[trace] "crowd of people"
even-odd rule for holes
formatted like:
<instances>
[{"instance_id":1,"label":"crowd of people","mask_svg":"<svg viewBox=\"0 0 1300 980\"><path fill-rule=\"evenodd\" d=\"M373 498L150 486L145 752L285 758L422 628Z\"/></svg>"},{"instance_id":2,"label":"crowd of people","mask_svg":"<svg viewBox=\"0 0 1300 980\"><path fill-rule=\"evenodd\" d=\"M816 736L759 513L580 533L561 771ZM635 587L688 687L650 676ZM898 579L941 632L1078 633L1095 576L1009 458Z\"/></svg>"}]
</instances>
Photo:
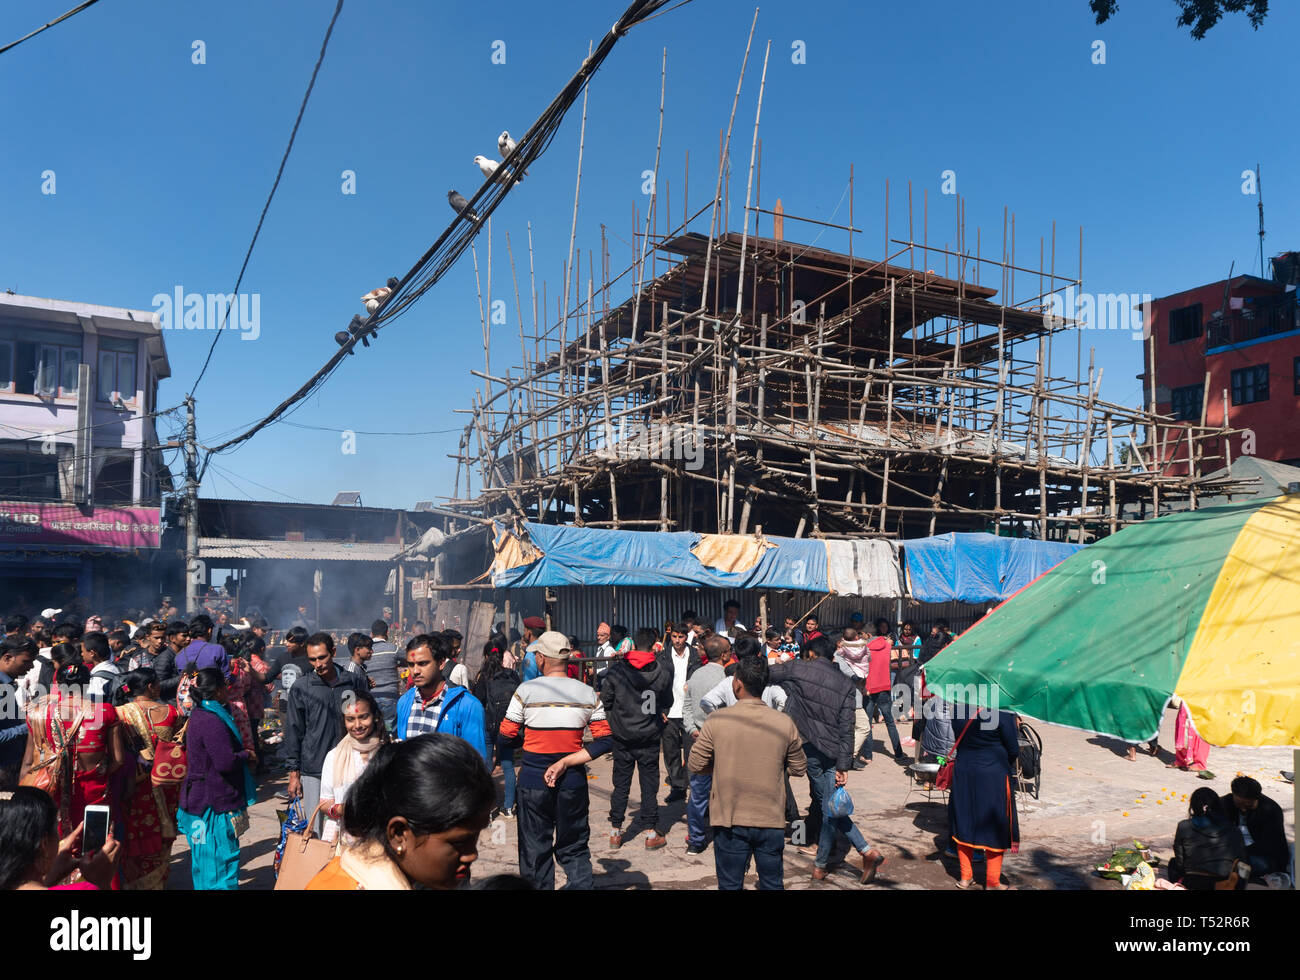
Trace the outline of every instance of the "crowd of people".
<instances>
[{"instance_id":1,"label":"crowd of people","mask_svg":"<svg viewBox=\"0 0 1300 980\"><path fill-rule=\"evenodd\" d=\"M712 852L719 889L739 889L752 862L761 889L783 888L786 846L813 857L812 880L825 879L844 844L864 885L873 881L887 856L854 819L846 774L875 760L873 721L880 720L891 757L899 764L951 761L947 850L960 867L956 887L972 888L981 862L985 889L1003 890L1002 857L1020 846L1015 796L1019 718L1005 711L942 701L925 684L925 665L954 638L942 619L921 632L913 621L865 623L861 614L826 632L814 616L753 632L739 622L740 604L730 601L712 623L690 610L658 630L599 623L591 653L542 617L528 617L516 636L499 623L469 670L459 631L420 631L398 648L384 619L340 642L298 622L270 649L264 620L220 624L204 613L184 621L106 622L104 616L8 618L0 651L0 684L8 711L0 712L0 858L4 888L83 887L143 890L166 888L176 839L187 838L194 889L238 888L241 847L260 781L272 763L288 774L286 795L335 854L306 887L316 889L469 887L479 834L494 818L517 821L519 874L474 881L472 887L554 889L558 862L570 889L593 887L587 763L608 752L614 771L607 832L612 849L641 837L650 852L670 845L660 804L685 803L687 854ZM1284 871L1290 862L1279 808L1252 779L1240 778L1223 799L1199 790L1176 834L1174 872L1192 888ZM109 807L113 825L102 847L81 847L86 807ZM806 778L810 807L801 814L791 784ZM633 777L639 782L640 808L627 820Z\"/></svg>"}]
</instances>

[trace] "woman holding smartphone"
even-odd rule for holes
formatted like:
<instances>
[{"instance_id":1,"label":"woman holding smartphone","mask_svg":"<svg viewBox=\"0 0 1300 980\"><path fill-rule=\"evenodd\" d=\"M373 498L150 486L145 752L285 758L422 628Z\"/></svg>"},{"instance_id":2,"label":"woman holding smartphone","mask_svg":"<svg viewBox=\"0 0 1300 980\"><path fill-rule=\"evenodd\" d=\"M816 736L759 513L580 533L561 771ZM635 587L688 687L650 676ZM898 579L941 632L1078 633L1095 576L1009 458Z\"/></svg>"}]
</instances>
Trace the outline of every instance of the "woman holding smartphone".
<instances>
[{"instance_id":1,"label":"woman holding smartphone","mask_svg":"<svg viewBox=\"0 0 1300 980\"><path fill-rule=\"evenodd\" d=\"M71 660L59 667L50 693L35 700L27 709L28 740L21 771L20 783L46 790L56 806L59 838L67 838L83 821L87 806L114 807L117 802L112 798L110 776L127 762L116 710L111 705L85 695L90 676L85 664ZM82 845L75 845L75 857L82 857Z\"/></svg>"},{"instance_id":2,"label":"woman holding smartphone","mask_svg":"<svg viewBox=\"0 0 1300 980\"><path fill-rule=\"evenodd\" d=\"M211 666L196 672L190 691L194 706L186 732L188 767L177 814L178 831L187 835L191 852L194 890L234 890L238 888L239 838L248 827L247 808L255 802L255 784L248 766L250 752L243 746L237 724L225 706L230 692L220 669Z\"/></svg>"}]
</instances>

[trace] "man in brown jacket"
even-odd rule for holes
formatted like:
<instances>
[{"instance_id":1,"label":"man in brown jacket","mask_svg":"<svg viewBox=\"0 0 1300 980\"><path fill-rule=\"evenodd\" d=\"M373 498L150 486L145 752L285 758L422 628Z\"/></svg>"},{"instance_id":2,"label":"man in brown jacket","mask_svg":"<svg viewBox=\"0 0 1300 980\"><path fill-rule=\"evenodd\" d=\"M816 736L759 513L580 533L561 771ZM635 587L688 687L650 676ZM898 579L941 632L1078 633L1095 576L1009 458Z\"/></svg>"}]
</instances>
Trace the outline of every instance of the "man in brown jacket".
<instances>
[{"instance_id":1,"label":"man in brown jacket","mask_svg":"<svg viewBox=\"0 0 1300 980\"><path fill-rule=\"evenodd\" d=\"M714 851L719 890L740 890L752 856L758 873L760 890L782 890L785 813L785 773L798 777L806 774L806 760L798 730L791 718L767 706L760 697L768 682L769 667L762 657L744 657L739 661L732 682L737 704L712 713L701 728L689 756L688 767L694 773L712 773L710 824L715 828Z\"/></svg>"}]
</instances>

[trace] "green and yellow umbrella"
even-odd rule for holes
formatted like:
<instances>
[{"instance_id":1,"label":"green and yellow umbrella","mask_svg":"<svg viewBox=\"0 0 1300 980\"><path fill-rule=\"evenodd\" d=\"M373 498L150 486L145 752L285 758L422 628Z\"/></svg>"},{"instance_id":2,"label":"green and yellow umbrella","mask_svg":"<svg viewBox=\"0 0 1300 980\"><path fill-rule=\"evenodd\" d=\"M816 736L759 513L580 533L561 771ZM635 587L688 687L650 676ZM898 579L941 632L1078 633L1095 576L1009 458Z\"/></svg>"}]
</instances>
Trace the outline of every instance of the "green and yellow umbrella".
<instances>
[{"instance_id":1,"label":"green and yellow umbrella","mask_svg":"<svg viewBox=\"0 0 1300 980\"><path fill-rule=\"evenodd\" d=\"M1300 493L1178 514L1131 526L1076 553L1019 592L951 644L927 666L927 685L950 699L996 706L1048 722L1138 741L1154 737L1170 694L1181 696L1201 737L1215 745L1269 746L1300 745Z\"/></svg>"}]
</instances>

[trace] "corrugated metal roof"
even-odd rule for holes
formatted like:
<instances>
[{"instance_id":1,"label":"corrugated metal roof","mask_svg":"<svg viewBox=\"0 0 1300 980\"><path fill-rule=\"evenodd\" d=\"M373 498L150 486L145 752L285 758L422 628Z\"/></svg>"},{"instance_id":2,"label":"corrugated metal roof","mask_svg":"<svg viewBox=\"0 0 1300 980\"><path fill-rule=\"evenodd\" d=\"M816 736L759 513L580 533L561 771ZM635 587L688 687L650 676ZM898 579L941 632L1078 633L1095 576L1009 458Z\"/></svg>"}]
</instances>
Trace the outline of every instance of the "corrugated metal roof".
<instances>
[{"instance_id":1,"label":"corrugated metal roof","mask_svg":"<svg viewBox=\"0 0 1300 980\"><path fill-rule=\"evenodd\" d=\"M294 541L200 537L199 542L199 558L204 559L233 558L246 559L279 559L325 561L391 562L398 551L400 546L391 543L310 541Z\"/></svg>"}]
</instances>

